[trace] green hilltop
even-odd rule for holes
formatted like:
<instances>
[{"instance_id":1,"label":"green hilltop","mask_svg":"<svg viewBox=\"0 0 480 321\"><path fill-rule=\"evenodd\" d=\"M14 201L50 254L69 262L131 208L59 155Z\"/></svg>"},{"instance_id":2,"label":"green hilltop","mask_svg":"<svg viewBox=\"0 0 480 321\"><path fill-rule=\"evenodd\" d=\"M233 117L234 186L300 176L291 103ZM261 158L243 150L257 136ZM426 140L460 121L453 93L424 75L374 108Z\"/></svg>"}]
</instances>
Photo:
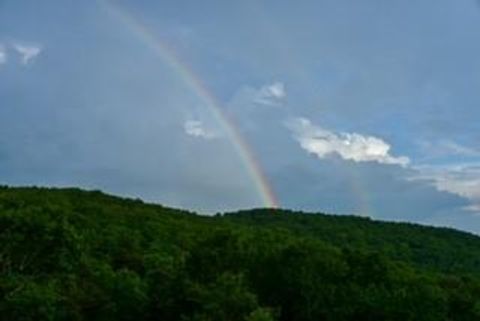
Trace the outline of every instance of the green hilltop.
<instances>
[{"instance_id":1,"label":"green hilltop","mask_svg":"<svg viewBox=\"0 0 480 321\"><path fill-rule=\"evenodd\" d=\"M480 237L453 229L428 227L414 224L381 222L361 217L303 213L284 210L257 209L207 217L190 212L107 195L101 192L75 189L18 188L0 187L0 320L150 320L235 321L286 320L290 321L395 320L401 321L480 320Z\"/></svg>"}]
</instances>

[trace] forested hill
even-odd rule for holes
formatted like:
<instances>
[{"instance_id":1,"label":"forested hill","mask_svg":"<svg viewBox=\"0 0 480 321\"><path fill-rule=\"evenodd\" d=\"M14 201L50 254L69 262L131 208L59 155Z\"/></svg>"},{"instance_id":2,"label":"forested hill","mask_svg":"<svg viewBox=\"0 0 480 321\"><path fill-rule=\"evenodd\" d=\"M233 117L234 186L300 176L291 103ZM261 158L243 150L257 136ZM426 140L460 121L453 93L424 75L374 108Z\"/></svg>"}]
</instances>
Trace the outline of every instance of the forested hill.
<instances>
[{"instance_id":1,"label":"forested hill","mask_svg":"<svg viewBox=\"0 0 480 321\"><path fill-rule=\"evenodd\" d=\"M224 218L233 222L266 229L277 228L286 229L299 236L308 236L341 248L348 248L379 252L392 259L402 261L422 267L445 272L457 272L476 273L480 275L480 237L472 234L449 228L438 228L408 223L399 223L376 221L369 218L356 216L316 214L281 210L273 210L259 209L239 212L225 215Z\"/></svg>"},{"instance_id":2,"label":"forested hill","mask_svg":"<svg viewBox=\"0 0 480 321\"><path fill-rule=\"evenodd\" d=\"M210 320L215 321L294 320L433 320L480 320L480 237L449 229L433 228L410 224L377 222L366 218L302 213L278 210L254 210L211 217L198 216L193 213L106 195L100 192L89 192L73 189L7 188L0 187L0 320Z\"/></svg>"}]
</instances>

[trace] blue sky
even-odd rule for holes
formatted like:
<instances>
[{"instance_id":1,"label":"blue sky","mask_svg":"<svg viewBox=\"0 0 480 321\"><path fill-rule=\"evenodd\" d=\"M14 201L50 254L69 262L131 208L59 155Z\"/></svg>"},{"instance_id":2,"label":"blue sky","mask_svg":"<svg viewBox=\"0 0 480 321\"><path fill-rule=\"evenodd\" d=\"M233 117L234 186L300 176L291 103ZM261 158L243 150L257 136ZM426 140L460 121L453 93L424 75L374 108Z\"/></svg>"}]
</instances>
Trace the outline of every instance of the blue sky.
<instances>
[{"instance_id":1,"label":"blue sky","mask_svg":"<svg viewBox=\"0 0 480 321\"><path fill-rule=\"evenodd\" d=\"M158 55L133 29L107 8L113 5L134 18L198 77L220 103L223 113L234 120L264 171L283 208L366 215L379 219L409 221L454 227L480 233L480 8L475 0L383 1L379 0L261 1L129 1L125 0L95 1L51 0L40 1L0 0L0 183L15 185L81 186L209 213L263 205L232 143L211 111L166 59Z\"/></svg>"}]
</instances>

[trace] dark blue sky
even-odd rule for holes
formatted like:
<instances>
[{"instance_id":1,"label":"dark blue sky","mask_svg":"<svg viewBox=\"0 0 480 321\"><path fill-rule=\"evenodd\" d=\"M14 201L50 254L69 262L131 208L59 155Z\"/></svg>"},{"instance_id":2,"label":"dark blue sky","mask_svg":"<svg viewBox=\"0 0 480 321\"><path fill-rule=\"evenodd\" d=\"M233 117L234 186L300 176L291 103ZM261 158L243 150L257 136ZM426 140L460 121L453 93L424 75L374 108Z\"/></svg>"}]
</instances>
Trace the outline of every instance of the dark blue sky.
<instances>
[{"instance_id":1,"label":"dark blue sky","mask_svg":"<svg viewBox=\"0 0 480 321\"><path fill-rule=\"evenodd\" d=\"M381 0L253 1L146 1L0 0L0 183L18 185L81 186L207 212L262 206L262 200L234 145L213 113L168 58L158 53L138 31L108 8L119 8L174 54L176 60L189 68L217 100L224 114L233 119L258 161L283 207L340 213L355 213L380 219L403 220L456 227L480 233L480 10L475 0L385 1Z\"/></svg>"}]
</instances>

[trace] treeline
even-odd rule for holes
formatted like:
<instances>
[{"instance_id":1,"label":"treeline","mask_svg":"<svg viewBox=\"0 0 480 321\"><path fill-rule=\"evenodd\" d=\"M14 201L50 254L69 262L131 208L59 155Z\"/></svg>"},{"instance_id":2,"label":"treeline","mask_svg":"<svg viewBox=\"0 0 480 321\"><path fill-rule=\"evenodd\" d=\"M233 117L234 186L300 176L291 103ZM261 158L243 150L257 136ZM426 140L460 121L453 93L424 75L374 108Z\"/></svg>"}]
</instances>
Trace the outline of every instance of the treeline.
<instances>
[{"instance_id":1,"label":"treeline","mask_svg":"<svg viewBox=\"0 0 480 321\"><path fill-rule=\"evenodd\" d=\"M304 214L275 210L259 210L214 217L203 217L187 212L144 203L139 200L120 199L97 192L86 192L75 189L4 188L0 189L0 320L209 320L213 321L308 320L402 320L480 320L480 237L452 230L376 222L362 218Z\"/></svg>"}]
</instances>

